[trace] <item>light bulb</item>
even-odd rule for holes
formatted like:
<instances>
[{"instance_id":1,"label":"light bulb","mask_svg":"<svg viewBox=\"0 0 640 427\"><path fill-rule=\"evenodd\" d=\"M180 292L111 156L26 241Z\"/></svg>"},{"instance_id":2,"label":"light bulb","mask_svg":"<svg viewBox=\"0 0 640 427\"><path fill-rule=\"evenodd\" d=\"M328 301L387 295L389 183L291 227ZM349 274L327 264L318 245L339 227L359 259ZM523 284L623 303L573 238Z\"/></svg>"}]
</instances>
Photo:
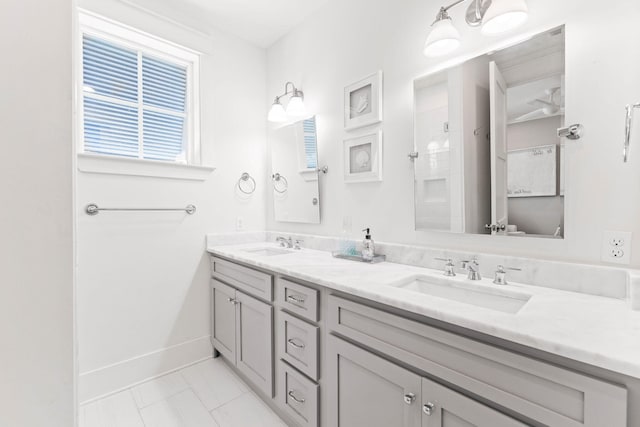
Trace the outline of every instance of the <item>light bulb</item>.
<instances>
[{"instance_id":1,"label":"light bulb","mask_svg":"<svg viewBox=\"0 0 640 427\"><path fill-rule=\"evenodd\" d=\"M286 110L286 114L293 117L298 117L305 116L307 113L303 100L301 96L295 96L295 95L291 97Z\"/></svg>"},{"instance_id":2,"label":"light bulb","mask_svg":"<svg viewBox=\"0 0 640 427\"><path fill-rule=\"evenodd\" d=\"M278 100L272 106L269 112L268 117L268 121L273 122L283 122L287 121L287 114L284 109L282 105Z\"/></svg>"},{"instance_id":3,"label":"light bulb","mask_svg":"<svg viewBox=\"0 0 640 427\"><path fill-rule=\"evenodd\" d=\"M445 55L452 52L460 46L460 35L457 29L454 27L450 18L444 18L435 22L427 38L424 49L424 55L428 57L436 57Z\"/></svg>"},{"instance_id":4,"label":"light bulb","mask_svg":"<svg viewBox=\"0 0 640 427\"><path fill-rule=\"evenodd\" d=\"M493 0L482 19L482 33L486 35L491 35L509 31L523 24L528 18L528 8L525 0Z\"/></svg>"}]
</instances>

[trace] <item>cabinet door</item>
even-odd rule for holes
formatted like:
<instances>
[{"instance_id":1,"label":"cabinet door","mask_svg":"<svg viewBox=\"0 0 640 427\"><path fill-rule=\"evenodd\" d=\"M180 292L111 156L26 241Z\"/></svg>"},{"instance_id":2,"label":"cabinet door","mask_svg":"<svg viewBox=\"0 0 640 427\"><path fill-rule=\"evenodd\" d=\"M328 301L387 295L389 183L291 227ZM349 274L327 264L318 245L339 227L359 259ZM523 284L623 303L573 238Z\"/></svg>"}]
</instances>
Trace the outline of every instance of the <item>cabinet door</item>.
<instances>
[{"instance_id":1,"label":"cabinet door","mask_svg":"<svg viewBox=\"0 0 640 427\"><path fill-rule=\"evenodd\" d=\"M527 425L452 390L427 379L422 379L422 386L422 427L526 427Z\"/></svg>"},{"instance_id":2,"label":"cabinet door","mask_svg":"<svg viewBox=\"0 0 640 427\"><path fill-rule=\"evenodd\" d=\"M236 360L236 299L236 290L214 279L211 281L212 315L212 342L215 348L220 354L231 362L235 364Z\"/></svg>"},{"instance_id":3,"label":"cabinet door","mask_svg":"<svg viewBox=\"0 0 640 427\"><path fill-rule=\"evenodd\" d=\"M269 397L273 397L273 307L237 290L236 295L237 302L236 311L237 342L236 347L236 367L248 377L253 383L264 391Z\"/></svg>"},{"instance_id":4,"label":"cabinet door","mask_svg":"<svg viewBox=\"0 0 640 427\"><path fill-rule=\"evenodd\" d=\"M327 348L329 385L329 395L328 409L329 425L337 427L420 427L421 377L362 349L333 336L328 336Z\"/></svg>"}]
</instances>

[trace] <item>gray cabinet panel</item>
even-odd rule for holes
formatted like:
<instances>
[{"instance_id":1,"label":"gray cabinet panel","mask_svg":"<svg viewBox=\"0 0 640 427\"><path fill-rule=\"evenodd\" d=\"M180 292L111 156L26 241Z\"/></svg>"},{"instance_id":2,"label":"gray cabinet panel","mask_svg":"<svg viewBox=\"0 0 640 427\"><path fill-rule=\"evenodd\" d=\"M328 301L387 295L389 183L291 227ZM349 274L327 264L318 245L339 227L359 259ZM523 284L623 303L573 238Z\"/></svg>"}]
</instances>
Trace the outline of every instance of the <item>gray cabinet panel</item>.
<instances>
[{"instance_id":1,"label":"gray cabinet panel","mask_svg":"<svg viewBox=\"0 0 640 427\"><path fill-rule=\"evenodd\" d=\"M246 267L213 256L212 261L213 272L212 273L214 277L238 288L250 295L269 301L273 300L273 276L269 274Z\"/></svg>"},{"instance_id":2,"label":"gray cabinet panel","mask_svg":"<svg viewBox=\"0 0 640 427\"><path fill-rule=\"evenodd\" d=\"M421 378L417 375L355 346L333 336L328 336L327 353L329 391L328 412L330 418L327 424L333 427L417 427L421 425L421 411L420 407L421 397Z\"/></svg>"},{"instance_id":3,"label":"gray cabinet panel","mask_svg":"<svg viewBox=\"0 0 640 427\"><path fill-rule=\"evenodd\" d=\"M273 397L273 307L236 290L236 299L238 303L236 307L236 327L237 331L236 344L236 367L251 380L254 384L262 389L269 397Z\"/></svg>"},{"instance_id":4,"label":"gray cabinet panel","mask_svg":"<svg viewBox=\"0 0 640 427\"><path fill-rule=\"evenodd\" d=\"M319 328L284 312L280 311L278 318L278 334L280 341L280 354L282 358L314 380L318 380L319 370L318 357L319 335Z\"/></svg>"},{"instance_id":5,"label":"gray cabinet panel","mask_svg":"<svg viewBox=\"0 0 640 427\"><path fill-rule=\"evenodd\" d=\"M305 377L289 366L284 361L280 361L281 388L279 391L279 396L280 402L288 413L303 427L317 427L319 415L319 386Z\"/></svg>"},{"instance_id":6,"label":"gray cabinet panel","mask_svg":"<svg viewBox=\"0 0 640 427\"><path fill-rule=\"evenodd\" d=\"M334 296L330 296L328 319L330 329L426 372L541 423L561 427L626 427L627 393L625 388L602 381L565 369L494 347L420 323Z\"/></svg>"},{"instance_id":7,"label":"gray cabinet panel","mask_svg":"<svg viewBox=\"0 0 640 427\"><path fill-rule=\"evenodd\" d=\"M216 350L220 352L223 356L233 363L235 363L236 341L236 317L235 298L236 290L216 280L211 280L212 312L212 342Z\"/></svg>"},{"instance_id":8,"label":"gray cabinet panel","mask_svg":"<svg viewBox=\"0 0 640 427\"><path fill-rule=\"evenodd\" d=\"M291 312L314 322L317 322L319 318L319 311L318 307L319 297L319 291L310 287L296 283L283 278L278 278L277 282L278 290L278 299L280 306Z\"/></svg>"},{"instance_id":9,"label":"gray cabinet panel","mask_svg":"<svg viewBox=\"0 0 640 427\"><path fill-rule=\"evenodd\" d=\"M422 379L422 427L526 427L526 425L448 388L427 379Z\"/></svg>"}]
</instances>

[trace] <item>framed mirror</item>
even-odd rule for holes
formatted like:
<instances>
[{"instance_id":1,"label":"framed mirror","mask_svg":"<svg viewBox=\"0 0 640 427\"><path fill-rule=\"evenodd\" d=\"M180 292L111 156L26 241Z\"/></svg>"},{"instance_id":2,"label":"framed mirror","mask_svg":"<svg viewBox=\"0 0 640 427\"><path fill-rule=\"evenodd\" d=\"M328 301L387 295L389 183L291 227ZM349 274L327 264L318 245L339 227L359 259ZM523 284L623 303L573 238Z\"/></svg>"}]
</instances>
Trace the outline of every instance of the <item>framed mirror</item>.
<instances>
[{"instance_id":1,"label":"framed mirror","mask_svg":"<svg viewBox=\"0 0 640 427\"><path fill-rule=\"evenodd\" d=\"M282 127L275 130L271 146L272 169L271 182L273 193L275 220L281 222L290 222L320 224L320 211L318 173L317 138L315 116Z\"/></svg>"},{"instance_id":2,"label":"framed mirror","mask_svg":"<svg viewBox=\"0 0 640 427\"><path fill-rule=\"evenodd\" d=\"M485 54L448 69L416 79L414 85L415 194L415 230L434 230L460 233L562 238L564 233L564 150L556 129L564 126L565 103L565 29L563 25L512 46Z\"/></svg>"}]
</instances>

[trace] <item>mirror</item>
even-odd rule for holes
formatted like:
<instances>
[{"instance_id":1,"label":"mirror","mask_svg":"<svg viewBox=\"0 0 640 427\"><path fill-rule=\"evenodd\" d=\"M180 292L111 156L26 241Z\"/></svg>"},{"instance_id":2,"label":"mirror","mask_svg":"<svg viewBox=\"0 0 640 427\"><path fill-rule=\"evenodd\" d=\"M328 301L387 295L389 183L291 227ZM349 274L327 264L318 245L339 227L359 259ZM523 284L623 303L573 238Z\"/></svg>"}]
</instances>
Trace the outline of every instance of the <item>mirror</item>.
<instances>
[{"instance_id":1,"label":"mirror","mask_svg":"<svg viewBox=\"0 0 640 427\"><path fill-rule=\"evenodd\" d=\"M272 170L272 179L271 184L273 189L275 220L281 222L291 222L320 224L320 218L316 125L315 116L282 127L275 130L271 144Z\"/></svg>"},{"instance_id":2,"label":"mirror","mask_svg":"<svg viewBox=\"0 0 640 427\"><path fill-rule=\"evenodd\" d=\"M557 129L564 126L565 102L565 27L559 27L507 48L480 56L448 69L415 80L414 87L415 185L415 230L436 230L461 233L562 238L564 229L563 141L557 136Z\"/></svg>"}]
</instances>

